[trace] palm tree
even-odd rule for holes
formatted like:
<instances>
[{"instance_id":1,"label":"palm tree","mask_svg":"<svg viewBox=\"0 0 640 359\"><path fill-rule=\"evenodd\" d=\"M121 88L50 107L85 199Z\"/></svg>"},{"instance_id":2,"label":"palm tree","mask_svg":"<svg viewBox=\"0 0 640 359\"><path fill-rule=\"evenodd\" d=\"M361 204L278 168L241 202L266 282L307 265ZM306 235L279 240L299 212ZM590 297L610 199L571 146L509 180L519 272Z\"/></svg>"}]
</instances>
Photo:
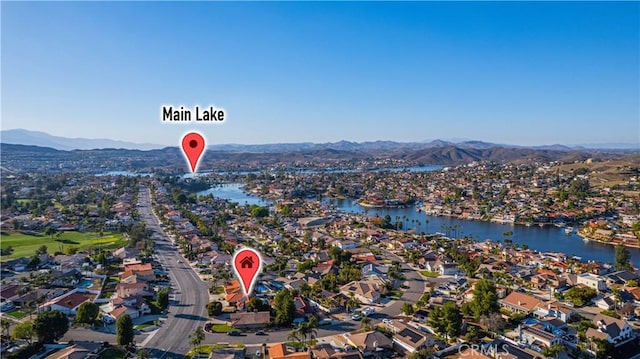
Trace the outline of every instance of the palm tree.
<instances>
[{"instance_id":1,"label":"palm tree","mask_svg":"<svg viewBox=\"0 0 640 359\"><path fill-rule=\"evenodd\" d=\"M369 316L364 316L361 320L361 328L363 328L367 331L371 329L370 325L371 323L371 318L367 317Z\"/></svg>"},{"instance_id":2,"label":"palm tree","mask_svg":"<svg viewBox=\"0 0 640 359\"><path fill-rule=\"evenodd\" d=\"M35 310L33 301L28 301L23 309L25 312L25 313L29 315L29 319L31 320L32 318L32 314L33 314Z\"/></svg>"},{"instance_id":3,"label":"palm tree","mask_svg":"<svg viewBox=\"0 0 640 359\"><path fill-rule=\"evenodd\" d=\"M194 348L198 346L205 338L204 332L202 327L197 327L194 331L190 336L190 344L192 344Z\"/></svg>"},{"instance_id":4,"label":"palm tree","mask_svg":"<svg viewBox=\"0 0 640 359\"><path fill-rule=\"evenodd\" d=\"M359 306L359 302L358 301L355 297L355 293L351 292L349 294L349 298L346 304L347 313L348 312L350 308L351 309L356 307Z\"/></svg>"},{"instance_id":5,"label":"palm tree","mask_svg":"<svg viewBox=\"0 0 640 359\"><path fill-rule=\"evenodd\" d=\"M300 333L298 328L296 328L291 331L288 336L287 339L294 342L301 342L301 333Z\"/></svg>"},{"instance_id":6,"label":"palm tree","mask_svg":"<svg viewBox=\"0 0 640 359\"><path fill-rule=\"evenodd\" d=\"M308 329L308 333L310 341L313 341L317 336L319 324L317 318L314 316L310 318L308 323L307 324Z\"/></svg>"}]
</instances>

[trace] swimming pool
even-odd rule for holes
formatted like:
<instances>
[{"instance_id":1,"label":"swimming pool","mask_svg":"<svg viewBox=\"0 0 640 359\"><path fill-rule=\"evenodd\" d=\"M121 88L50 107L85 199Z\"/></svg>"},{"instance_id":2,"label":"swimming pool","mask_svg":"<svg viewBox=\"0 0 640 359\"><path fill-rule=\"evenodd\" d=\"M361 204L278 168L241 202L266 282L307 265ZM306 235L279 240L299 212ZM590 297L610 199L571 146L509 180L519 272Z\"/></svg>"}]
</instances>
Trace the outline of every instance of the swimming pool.
<instances>
[{"instance_id":1,"label":"swimming pool","mask_svg":"<svg viewBox=\"0 0 640 359\"><path fill-rule=\"evenodd\" d=\"M269 291L270 289L269 287L264 284L260 283L258 283L255 288L255 289L257 293L264 293Z\"/></svg>"},{"instance_id":2,"label":"swimming pool","mask_svg":"<svg viewBox=\"0 0 640 359\"><path fill-rule=\"evenodd\" d=\"M91 280L82 280L78 285L79 288L88 288L92 286L93 285L93 281Z\"/></svg>"}]
</instances>

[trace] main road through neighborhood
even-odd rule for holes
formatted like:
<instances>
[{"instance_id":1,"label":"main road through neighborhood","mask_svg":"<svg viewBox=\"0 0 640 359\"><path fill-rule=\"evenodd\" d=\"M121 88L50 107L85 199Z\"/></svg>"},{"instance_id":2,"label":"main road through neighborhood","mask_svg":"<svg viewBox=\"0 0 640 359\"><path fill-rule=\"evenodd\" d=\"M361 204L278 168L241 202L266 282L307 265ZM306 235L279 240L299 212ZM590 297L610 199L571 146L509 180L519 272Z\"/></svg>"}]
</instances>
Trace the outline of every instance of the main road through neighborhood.
<instances>
[{"instance_id":1,"label":"main road through neighborhood","mask_svg":"<svg viewBox=\"0 0 640 359\"><path fill-rule=\"evenodd\" d=\"M157 246L155 252L159 261L168 272L172 285L171 304L167 318L159 329L149 334L139 345L152 350L152 357L163 358L164 356L181 357L190 349L189 336L197 326L203 326L207 320L206 305L209 301L208 286L196 274L189 265L184 263L177 250L170 242L169 238L161 227L158 218L153 214L149 188L141 187L138 198L140 218L146 223L146 228L152 231L152 238Z\"/></svg>"},{"instance_id":2,"label":"main road through neighborhood","mask_svg":"<svg viewBox=\"0 0 640 359\"><path fill-rule=\"evenodd\" d=\"M189 336L196 327L204 325L208 319L205 307L209 300L208 287L182 258L161 226L157 217L153 214L149 189L141 186L138 198L140 218L146 223L146 227L152 231L152 238L156 244L156 254L159 261L168 272L172 285L171 304L167 318L159 328L140 341L137 345L151 350L153 357L160 358L181 357L192 347L189 343ZM404 302L415 303L425 291L425 280L414 270L403 264L403 268L407 277L406 285L409 287L403 291L403 297L399 300L377 309L375 314L371 316L374 324L379 322L384 318L396 317L401 311L401 307ZM204 343L242 343L247 345L280 342L286 341L291 330L268 331L268 336L257 336L251 333L238 337L231 337L223 333L212 334L207 332ZM345 320L326 327L321 327L317 334L319 338L358 329L361 323L349 319ZM387 257L403 262L402 259L390 253L385 253Z\"/></svg>"}]
</instances>

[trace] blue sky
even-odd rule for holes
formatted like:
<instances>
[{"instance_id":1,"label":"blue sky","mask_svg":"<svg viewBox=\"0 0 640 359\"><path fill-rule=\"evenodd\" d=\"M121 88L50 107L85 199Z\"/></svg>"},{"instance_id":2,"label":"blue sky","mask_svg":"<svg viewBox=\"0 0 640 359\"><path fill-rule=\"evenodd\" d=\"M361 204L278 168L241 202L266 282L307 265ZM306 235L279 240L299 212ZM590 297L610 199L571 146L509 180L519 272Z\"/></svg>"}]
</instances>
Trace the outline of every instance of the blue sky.
<instances>
[{"instance_id":1,"label":"blue sky","mask_svg":"<svg viewBox=\"0 0 640 359\"><path fill-rule=\"evenodd\" d=\"M465 138L524 145L560 143L640 143L640 6L638 2L611 3L581 2L556 3L526 2L327 3L109 2L2 3L2 129L23 128L69 137L108 138L128 141L176 145L187 130L197 130L206 135L208 143L248 143L355 141L379 140L418 141L440 138ZM160 105L215 105L228 111L225 124L162 124L160 116Z\"/></svg>"}]
</instances>

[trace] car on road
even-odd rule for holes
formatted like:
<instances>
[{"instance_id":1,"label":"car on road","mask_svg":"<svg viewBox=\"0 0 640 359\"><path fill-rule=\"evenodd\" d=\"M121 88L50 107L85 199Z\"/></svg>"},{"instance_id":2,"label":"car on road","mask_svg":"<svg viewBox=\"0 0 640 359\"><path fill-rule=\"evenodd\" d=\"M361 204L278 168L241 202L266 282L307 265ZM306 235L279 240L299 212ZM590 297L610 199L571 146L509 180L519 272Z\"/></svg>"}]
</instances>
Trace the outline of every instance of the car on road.
<instances>
[{"instance_id":1,"label":"car on road","mask_svg":"<svg viewBox=\"0 0 640 359\"><path fill-rule=\"evenodd\" d=\"M368 316L375 313L375 309L373 307L370 307L366 308L362 311L363 315Z\"/></svg>"},{"instance_id":2,"label":"car on road","mask_svg":"<svg viewBox=\"0 0 640 359\"><path fill-rule=\"evenodd\" d=\"M319 326L332 325L332 320L330 319L323 319L318 322L318 324Z\"/></svg>"},{"instance_id":3,"label":"car on road","mask_svg":"<svg viewBox=\"0 0 640 359\"><path fill-rule=\"evenodd\" d=\"M351 319L357 321L362 319L362 316L359 314L355 314L351 316Z\"/></svg>"},{"instance_id":4,"label":"car on road","mask_svg":"<svg viewBox=\"0 0 640 359\"><path fill-rule=\"evenodd\" d=\"M269 335L264 331L257 331L255 334L255 335L262 336Z\"/></svg>"},{"instance_id":5,"label":"car on road","mask_svg":"<svg viewBox=\"0 0 640 359\"><path fill-rule=\"evenodd\" d=\"M226 335L231 336L240 336L240 331L236 330L232 330L226 333L228 334Z\"/></svg>"}]
</instances>

